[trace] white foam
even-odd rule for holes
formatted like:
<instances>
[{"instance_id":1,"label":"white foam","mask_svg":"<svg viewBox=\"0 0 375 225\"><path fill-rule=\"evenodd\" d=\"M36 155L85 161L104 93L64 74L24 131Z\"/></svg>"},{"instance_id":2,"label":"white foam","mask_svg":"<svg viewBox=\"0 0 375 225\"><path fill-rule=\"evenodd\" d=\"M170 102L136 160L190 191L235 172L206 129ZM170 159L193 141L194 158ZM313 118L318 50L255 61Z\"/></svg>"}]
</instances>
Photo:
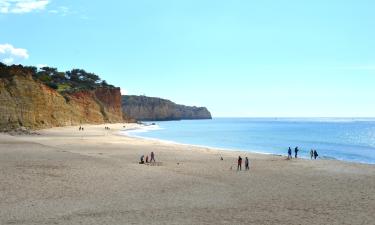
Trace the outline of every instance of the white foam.
<instances>
[{"instance_id":1,"label":"white foam","mask_svg":"<svg viewBox=\"0 0 375 225\"><path fill-rule=\"evenodd\" d=\"M130 136L136 136L132 134L141 133L145 133L151 131L160 130L164 129L159 126L155 124L156 125L145 125L137 128L124 130L120 131L120 134Z\"/></svg>"},{"instance_id":2,"label":"white foam","mask_svg":"<svg viewBox=\"0 0 375 225\"><path fill-rule=\"evenodd\" d=\"M142 133L151 131L156 130L162 130L165 128L162 128L157 125L152 125L150 126L146 126L133 129L129 130L120 131L120 135L147 140L160 142L161 143L170 144L174 144L178 145L191 147L202 148L213 150L226 151L236 152L253 153L257 154L270 155L283 156L282 154L272 153L259 150L247 150L234 148L230 148L216 147L204 145L192 144L183 143L179 142L166 140L162 139L147 137L137 135L138 133ZM154 128L150 127L154 126Z\"/></svg>"}]
</instances>

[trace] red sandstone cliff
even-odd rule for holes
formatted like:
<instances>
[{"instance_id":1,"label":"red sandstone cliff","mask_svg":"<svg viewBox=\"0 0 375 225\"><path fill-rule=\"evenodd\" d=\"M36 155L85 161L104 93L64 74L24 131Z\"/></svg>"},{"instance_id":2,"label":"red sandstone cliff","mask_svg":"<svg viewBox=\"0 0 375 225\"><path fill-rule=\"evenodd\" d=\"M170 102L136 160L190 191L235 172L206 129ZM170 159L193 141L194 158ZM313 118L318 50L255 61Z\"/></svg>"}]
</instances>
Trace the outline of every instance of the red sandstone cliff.
<instances>
[{"instance_id":1,"label":"red sandstone cliff","mask_svg":"<svg viewBox=\"0 0 375 225\"><path fill-rule=\"evenodd\" d=\"M92 91L83 91L63 95L39 82L34 80L31 76L19 75L5 78L0 78L0 129L9 129L23 126L34 129L57 126L76 125L84 123L91 123L122 122L121 95L119 88L98 88Z\"/></svg>"}]
</instances>

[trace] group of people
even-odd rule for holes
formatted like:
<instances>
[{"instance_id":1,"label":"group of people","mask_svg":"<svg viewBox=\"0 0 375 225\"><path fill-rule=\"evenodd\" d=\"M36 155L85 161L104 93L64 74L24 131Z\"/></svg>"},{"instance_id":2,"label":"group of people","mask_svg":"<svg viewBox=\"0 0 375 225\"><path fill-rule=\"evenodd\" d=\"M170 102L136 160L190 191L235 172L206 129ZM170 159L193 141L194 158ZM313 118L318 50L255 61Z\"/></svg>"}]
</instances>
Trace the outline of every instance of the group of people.
<instances>
[{"instance_id":1,"label":"group of people","mask_svg":"<svg viewBox=\"0 0 375 225\"><path fill-rule=\"evenodd\" d=\"M312 158L316 159L318 156L318 154L316 150L312 149L311 148L310 155L311 159L314 159ZM292 150L290 146L288 149L288 159L292 159L293 158L292 155ZM294 149L295 156L293 157L297 158L298 156L299 149L298 146L294 148Z\"/></svg>"},{"instance_id":2,"label":"group of people","mask_svg":"<svg viewBox=\"0 0 375 225\"><path fill-rule=\"evenodd\" d=\"M155 156L154 152L151 152L150 157L149 159L149 155L146 155L146 158L143 154L140 158L140 160L139 164L151 163L152 161L155 162L156 162L155 160Z\"/></svg>"},{"instance_id":3,"label":"group of people","mask_svg":"<svg viewBox=\"0 0 375 225\"><path fill-rule=\"evenodd\" d=\"M316 150L315 149L311 149L310 152L310 156L312 160L314 158L315 160L318 156L318 154Z\"/></svg>"},{"instance_id":4,"label":"group of people","mask_svg":"<svg viewBox=\"0 0 375 225\"><path fill-rule=\"evenodd\" d=\"M79 128L79 131L84 131L84 129L81 125Z\"/></svg>"},{"instance_id":5,"label":"group of people","mask_svg":"<svg viewBox=\"0 0 375 225\"><path fill-rule=\"evenodd\" d=\"M238 158L237 171L243 170L242 169L242 159L240 155ZM245 170L249 170L250 169L249 166L249 161L248 157L245 157Z\"/></svg>"},{"instance_id":6,"label":"group of people","mask_svg":"<svg viewBox=\"0 0 375 225\"><path fill-rule=\"evenodd\" d=\"M110 130L110 128L106 126L105 129L106 130Z\"/></svg>"},{"instance_id":7,"label":"group of people","mask_svg":"<svg viewBox=\"0 0 375 225\"><path fill-rule=\"evenodd\" d=\"M290 146L288 149L288 159L292 159L293 158L292 155L292 150ZM297 147L296 146L294 150L295 154L295 159L296 157L297 159L298 155L299 148Z\"/></svg>"}]
</instances>

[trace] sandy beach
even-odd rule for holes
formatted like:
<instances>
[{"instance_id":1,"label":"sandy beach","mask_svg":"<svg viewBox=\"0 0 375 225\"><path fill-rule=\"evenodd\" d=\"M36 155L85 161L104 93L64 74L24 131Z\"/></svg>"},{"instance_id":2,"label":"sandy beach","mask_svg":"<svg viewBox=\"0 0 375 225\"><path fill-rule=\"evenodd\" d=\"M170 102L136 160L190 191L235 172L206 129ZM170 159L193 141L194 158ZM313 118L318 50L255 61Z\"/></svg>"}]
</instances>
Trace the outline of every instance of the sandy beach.
<instances>
[{"instance_id":1,"label":"sandy beach","mask_svg":"<svg viewBox=\"0 0 375 225\"><path fill-rule=\"evenodd\" d=\"M368 225L375 223L375 165L370 165L328 160L308 160L298 159L288 160L280 156L225 151L122 136L117 134L124 124L108 124L106 125L86 125L83 132L78 131L78 127L64 127L41 130L39 135L10 136L0 133L0 224L85 224L89 225L120 224L290 224L349 224ZM155 152L156 161L161 162L159 166L138 165L140 155ZM250 171L236 171L235 165L238 155L250 157ZM137 128L137 124L125 124L128 129ZM106 131L103 126L109 126L112 130Z\"/></svg>"}]
</instances>

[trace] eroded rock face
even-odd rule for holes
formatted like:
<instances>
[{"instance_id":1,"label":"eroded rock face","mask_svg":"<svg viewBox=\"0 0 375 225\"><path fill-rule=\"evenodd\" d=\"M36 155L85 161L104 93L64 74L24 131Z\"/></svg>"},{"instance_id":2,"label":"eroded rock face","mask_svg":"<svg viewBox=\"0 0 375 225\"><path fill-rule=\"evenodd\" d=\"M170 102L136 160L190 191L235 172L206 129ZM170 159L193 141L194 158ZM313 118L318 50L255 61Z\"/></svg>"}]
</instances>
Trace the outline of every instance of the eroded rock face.
<instances>
[{"instance_id":1,"label":"eroded rock face","mask_svg":"<svg viewBox=\"0 0 375 225\"><path fill-rule=\"evenodd\" d=\"M108 88L99 88L94 91L94 92L96 99L101 103L104 108L106 112L105 113L106 117L105 119L109 122L117 122L123 120L122 115L121 96L121 92L119 88L112 89Z\"/></svg>"},{"instance_id":2,"label":"eroded rock face","mask_svg":"<svg viewBox=\"0 0 375 225\"><path fill-rule=\"evenodd\" d=\"M33 129L58 126L75 125L87 123L122 122L121 98L120 89L100 88L93 91L83 91L68 95L63 96L55 90L50 88L39 82L33 80L31 76L16 76L18 75L7 78L0 78L0 129L11 129L19 127L25 127Z\"/></svg>"},{"instance_id":3,"label":"eroded rock face","mask_svg":"<svg viewBox=\"0 0 375 225\"><path fill-rule=\"evenodd\" d=\"M138 120L148 121L171 120L194 119L211 119L211 113L204 107L193 107L181 105L176 104L168 100L157 98L142 96L133 96L127 95L122 97L122 109L125 115L129 117L134 118Z\"/></svg>"}]
</instances>

